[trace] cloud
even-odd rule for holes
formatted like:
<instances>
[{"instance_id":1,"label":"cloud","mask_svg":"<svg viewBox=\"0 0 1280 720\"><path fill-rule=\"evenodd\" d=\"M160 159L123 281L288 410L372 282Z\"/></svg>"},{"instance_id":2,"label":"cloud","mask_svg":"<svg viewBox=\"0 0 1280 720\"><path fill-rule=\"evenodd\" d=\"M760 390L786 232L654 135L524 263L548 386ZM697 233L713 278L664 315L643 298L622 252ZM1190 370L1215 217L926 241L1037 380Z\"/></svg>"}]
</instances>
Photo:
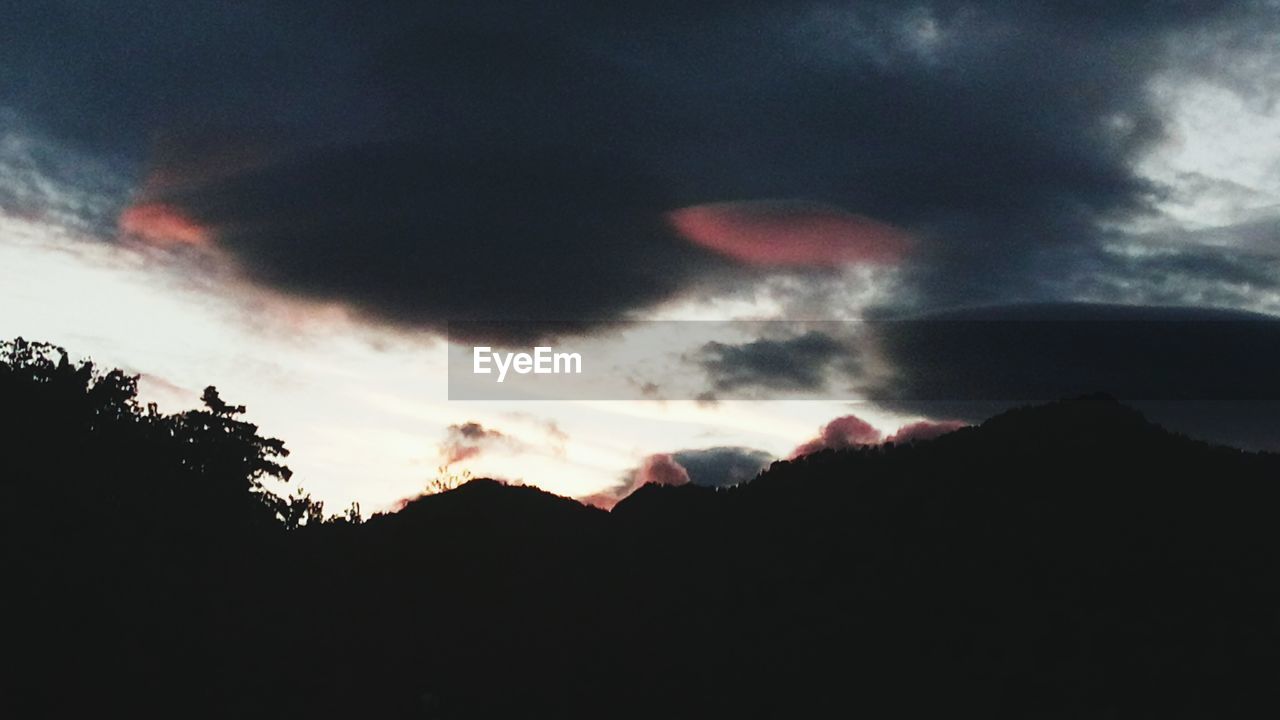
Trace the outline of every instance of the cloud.
<instances>
[{"instance_id":1,"label":"cloud","mask_svg":"<svg viewBox=\"0 0 1280 720\"><path fill-rule=\"evenodd\" d=\"M851 374L858 368L855 350L828 334L814 330L783 340L763 338L740 344L708 342L690 358L706 372L719 398L724 393L747 389L816 391L825 387L829 371L836 370Z\"/></svg>"},{"instance_id":2,"label":"cloud","mask_svg":"<svg viewBox=\"0 0 1280 720\"><path fill-rule=\"evenodd\" d=\"M635 472L632 484L633 489L647 484L670 485L681 485L689 483L690 479L687 470L669 454L655 454L647 457Z\"/></svg>"},{"instance_id":3,"label":"cloud","mask_svg":"<svg viewBox=\"0 0 1280 720\"><path fill-rule=\"evenodd\" d=\"M210 242L208 231L184 215L182 211L161 203L151 203L131 206L122 213L119 219L121 232L156 245L189 245L198 247L207 246Z\"/></svg>"},{"instance_id":4,"label":"cloud","mask_svg":"<svg viewBox=\"0 0 1280 720\"><path fill-rule=\"evenodd\" d=\"M853 415L846 415L832 420L820 429L818 436L797 447L789 456L794 459L828 449L836 450L880 443L883 439L881 432L867 422Z\"/></svg>"},{"instance_id":5,"label":"cloud","mask_svg":"<svg viewBox=\"0 0 1280 720\"><path fill-rule=\"evenodd\" d=\"M917 319L867 324L896 375L872 391L873 399L903 407L916 402L975 401L1035 402L1105 390L1120 399L1225 401L1240 400L1280 400L1280 383L1272 369L1280 359L1280 318L1242 312L1201 308L1058 303L987 307L929 315Z\"/></svg>"},{"instance_id":6,"label":"cloud","mask_svg":"<svg viewBox=\"0 0 1280 720\"><path fill-rule=\"evenodd\" d=\"M1155 420L1204 438L1254 447L1280 447L1280 378L1273 369L1280 365L1280 318L1243 312L1184 307L1146 307L1070 303L988 307L937 314L913 320L868 323L891 374L870 388L870 397L880 405L902 412L977 421L1011 406L1101 392L1142 407Z\"/></svg>"},{"instance_id":7,"label":"cloud","mask_svg":"<svg viewBox=\"0 0 1280 720\"><path fill-rule=\"evenodd\" d=\"M447 428L445 441L440 445L440 454L445 466L475 458L485 450L496 445L508 445L516 442L498 430L486 428L478 422L469 422L451 425Z\"/></svg>"},{"instance_id":8,"label":"cloud","mask_svg":"<svg viewBox=\"0 0 1280 720\"><path fill-rule=\"evenodd\" d=\"M834 353L800 352L791 341L760 340L738 345L712 346L701 361L720 387L754 386L774 398L791 388L846 388L884 408L901 413L953 420L925 422L901 428L887 440L918 439L982 420L1014 406L1102 392L1146 410L1156 420L1200 437L1250 448L1280 449L1280 360L1280 317L1203 307L1141 306L1090 303L1033 303L972 308L897 319L859 321L859 362L836 363ZM833 423L794 454L880 441L875 429L852 416ZM812 330L800 347L827 348L831 335Z\"/></svg>"},{"instance_id":9,"label":"cloud","mask_svg":"<svg viewBox=\"0 0 1280 720\"><path fill-rule=\"evenodd\" d=\"M127 206L161 208L199 228L256 283L302 297L343 302L380 321L437 331L452 320L606 322L681 296L716 278L754 279L781 266L813 272L844 262L899 262L908 296L923 307L1049 297L1093 262L1113 220L1146 211L1160 189L1133 168L1166 130L1166 110L1147 88L1157 72L1206 73L1204 27L1260 36L1276 23L1263 3L1211 2L1166 9L1155 3L972 2L659 3L657 7L481 2L456 4L313 4L301 24L292 8L213 4L175 16L146 1L124 6L23 6L0 39L0 77L10 109L68 149L117 160L140 182ZM197 237L177 224L161 235Z\"/></svg>"},{"instance_id":10,"label":"cloud","mask_svg":"<svg viewBox=\"0 0 1280 720\"><path fill-rule=\"evenodd\" d=\"M130 179L111 163L86 153L67 149L21 122L0 103L0 213L37 222L46 223L81 236L107 238L114 234L116 216L127 199L130 189Z\"/></svg>"},{"instance_id":11,"label":"cloud","mask_svg":"<svg viewBox=\"0 0 1280 720\"><path fill-rule=\"evenodd\" d=\"M659 453L645 457L638 467L628 472L619 485L609 490L578 498L581 502L608 510L636 490L647 484L668 485L675 486L687 484L691 481L688 472L671 454Z\"/></svg>"},{"instance_id":12,"label":"cloud","mask_svg":"<svg viewBox=\"0 0 1280 720\"><path fill-rule=\"evenodd\" d=\"M566 457L566 446L570 438L567 432L562 429L554 420L547 420L544 425L548 439L552 455L561 458Z\"/></svg>"},{"instance_id":13,"label":"cloud","mask_svg":"<svg viewBox=\"0 0 1280 720\"><path fill-rule=\"evenodd\" d=\"M752 480L775 459L769 452L743 447L715 447L713 448L682 450L671 454L675 462L685 469L691 483L702 486L715 487L728 487Z\"/></svg>"},{"instance_id":14,"label":"cloud","mask_svg":"<svg viewBox=\"0 0 1280 720\"><path fill-rule=\"evenodd\" d=\"M906 443L923 440L929 440L970 425L966 422L953 420L945 421L922 420L902 426L891 435L885 438L885 442Z\"/></svg>"},{"instance_id":15,"label":"cloud","mask_svg":"<svg viewBox=\"0 0 1280 720\"><path fill-rule=\"evenodd\" d=\"M718 203L695 206L675 211L668 216L673 225L682 235L698 245L747 264L765 266L807 266L826 267L857 263L895 263L907 251L908 239L904 232L891 226L832 207L811 203L776 201Z\"/></svg>"},{"instance_id":16,"label":"cloud","mask_svg":"<svg viewBox=\"0 0 1280 720\"><path fill-rule=\"evenodd\" d=\"M1234 246L1196 245L1200 239L1173 232L1163 235L1159 247L1149 238L1119 244L1106 250L1106 255L1087 266L1087 276L1075 283L1073 289L1081 299L1097 302L1171 306L1200 305L1221 308L1236 308L1280 316L1280 259L1274 238L1263 244L1264 221L1243 227L1214 229L1231 234Z\"/></svg>"},{"instance_id":17,"label":"cloud","mask_svg":"<svg viewBox=\"0 0 1280 720\"><path fill-rule=\"evenodd\" d=\"M527 328L559 328L564 321L604 322L638 306L667 298L710 260L666 231L657 218L664 204L617 158L585 158L568 151L515 147L481 156L396 143L292 160L215 187L160 197L215 234L219 246L234 256L255 281L310 298L343 301L374 317L398 324L441 329L446 321L523 322ZM501 334L500 323L489 327Z\"/></svg>"}]
</instances>

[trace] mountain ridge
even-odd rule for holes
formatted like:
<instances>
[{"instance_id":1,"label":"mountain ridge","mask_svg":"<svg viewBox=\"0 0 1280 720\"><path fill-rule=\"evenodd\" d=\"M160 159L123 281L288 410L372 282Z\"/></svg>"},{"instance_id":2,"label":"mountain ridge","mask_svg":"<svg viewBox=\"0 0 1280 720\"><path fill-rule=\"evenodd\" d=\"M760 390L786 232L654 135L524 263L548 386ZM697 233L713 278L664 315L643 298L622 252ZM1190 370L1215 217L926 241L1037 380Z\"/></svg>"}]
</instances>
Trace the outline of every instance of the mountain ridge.
<instances>
[{"instance_id":1,"label":"mountain ridge","mask_svg":"<svg viewBox=\"0 0 1280 720\"><path fill-rule=\"evenodd\" d=\"M984 717L1255 717L1280 711L1272 689L1280 666L1280 542L1272 518L1280 500L1280 455L1234 450L1168 432L1111 398L1097 395L1017 409L934 439L821 452L772 465L752 481L730 488L646 485L607 512L531 487L480 479L363 522L311 523L292 529L237 520L249 500L241 464L183 464L187 445L173 443L163 419L124 414L108 432L83 424L73 410L41 406L63 428L52 443L43 424L22 426L23 441L6 447L6 490L17 506L46 508L40 514L16 513L5 526L15 618L36 631L32 640L14 637L0 702L24 715L74 715L117 704L172 715L178 708L219 717L586 718L818 717L837 711L890 718L982 713ZM235 418L225 410L177 417L179 430L197 421L199 447L216 460ZM179 522L157 493L175 483L197 523Z\"/></svg>"}]
</instances>

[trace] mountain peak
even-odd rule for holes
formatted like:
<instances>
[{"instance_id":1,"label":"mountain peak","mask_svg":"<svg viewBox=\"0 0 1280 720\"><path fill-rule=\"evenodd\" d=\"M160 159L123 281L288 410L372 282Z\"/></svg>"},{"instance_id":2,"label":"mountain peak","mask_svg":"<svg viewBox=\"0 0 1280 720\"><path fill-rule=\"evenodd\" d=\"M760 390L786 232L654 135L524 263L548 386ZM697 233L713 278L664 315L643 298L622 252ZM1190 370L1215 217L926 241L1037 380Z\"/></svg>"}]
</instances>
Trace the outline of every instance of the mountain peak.
<instances>
[{"instance_id":1,"label":"mountain peak","mask_svg":"<svg viewBox=\"0 0 1280 720\"><path fill-rule=\"evenodd\" d=\"M979 433L985 436L996 436L1009 441L1027 441L1038 438L1068 444L1126 441L1156 435L1168 434L1163 428L1151 422L1139 411L1104 393L1096 393L1039 405L1015 408L995 416L979 425Z\"/></svg>"}]
</instances>

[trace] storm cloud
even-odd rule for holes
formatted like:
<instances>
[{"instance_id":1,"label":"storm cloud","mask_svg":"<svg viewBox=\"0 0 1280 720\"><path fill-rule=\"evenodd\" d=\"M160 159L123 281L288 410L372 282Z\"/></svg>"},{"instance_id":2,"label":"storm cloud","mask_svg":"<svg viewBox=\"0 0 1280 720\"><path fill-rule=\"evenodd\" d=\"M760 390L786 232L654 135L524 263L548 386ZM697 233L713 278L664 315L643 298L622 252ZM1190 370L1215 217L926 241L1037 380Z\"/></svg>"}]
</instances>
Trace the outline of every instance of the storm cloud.
<instances>
[{"instance_id":1,"label":"storm cloud","mask_svg":"<svg viewBox=\"0 0 1280 720\"><path fill-rule=\"evenodd\" d=\"M870 397L883 407L927 416L979 421L1011 406L1101 392L1145 409L1154 420L1195 436L1248 448L1280 449L1280 342L1280 318L1250 313L1187 307L1141 307L1095 304L1035 304L981 308L940 313L909 321L871 323L878 347L895 373L870 389Z\"/></svg>"},{"instance_id":2,"label":"storm cloud","mask_svg":"<svg viewBox=\"0 0 1280 720\"><path fill-rule=\"evenodd\" d=\"M38 3L15 9L0 39L0 77L6 109L61 144L132 168L136 184L122 223L145 238L216 246L255 282L299 296L347 303L382 321L435 330L451 320L608 321L678 296L714 276L755 277L772 267L872 261L902 263L912 300L924 307L1048 297L1093 257L1109 221L1145 211L1162 191L1134 171L1133 162L1165 132L1164 111L1145 89L1154 74L1182 64L1195 73L1206 55L1193 40L1207 28L1248 28L1271 22L1264 2L1121 3L939 2L644 3L642 7L603 7L599 3L311 4L304 10L209 3L175 12L160 3ZM776 208L778 203L824 208L820 214L689 213L689 208Z\"/></svg>"},{"instance_id":3,"label":"storm cloud","mask_svg":"<svg viewBox=\"0 0 1280 720\"><path fill-rule=\"evenodd\" d=\"M1037 402L1100 391L1128 400L1195 401L1280 400L1280 382L1274 370L1280 360L1280 319L1250 313L1183 307L1140 307L1094 304L1035 304L972 309L936 314L917 319L868 324L897 375L871 395L890 406L933 401L998 401Z\"/></svg>"}]
</instances>

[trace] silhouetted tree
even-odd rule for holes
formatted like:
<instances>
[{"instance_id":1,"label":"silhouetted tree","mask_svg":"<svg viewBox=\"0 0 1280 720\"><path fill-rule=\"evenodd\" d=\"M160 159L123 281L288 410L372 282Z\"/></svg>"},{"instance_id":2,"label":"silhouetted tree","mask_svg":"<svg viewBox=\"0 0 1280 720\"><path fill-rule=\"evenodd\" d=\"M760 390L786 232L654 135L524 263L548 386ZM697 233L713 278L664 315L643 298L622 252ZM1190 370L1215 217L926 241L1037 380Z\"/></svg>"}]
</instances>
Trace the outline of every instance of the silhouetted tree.
<instances>
[{"instance_id":1,"label":"silhouetted tree","mask_svg":"<svg viewBox=\"0 0 1280 720\"><path fill-rule=\"evenodd\" d=\"M460 472L453 472L448 465L438 466L436 476L429 480L423 492L424 495L433 495L456 489L470 481L472 477L471 471L466 469Z\"/></svg>"}]
</instances>

